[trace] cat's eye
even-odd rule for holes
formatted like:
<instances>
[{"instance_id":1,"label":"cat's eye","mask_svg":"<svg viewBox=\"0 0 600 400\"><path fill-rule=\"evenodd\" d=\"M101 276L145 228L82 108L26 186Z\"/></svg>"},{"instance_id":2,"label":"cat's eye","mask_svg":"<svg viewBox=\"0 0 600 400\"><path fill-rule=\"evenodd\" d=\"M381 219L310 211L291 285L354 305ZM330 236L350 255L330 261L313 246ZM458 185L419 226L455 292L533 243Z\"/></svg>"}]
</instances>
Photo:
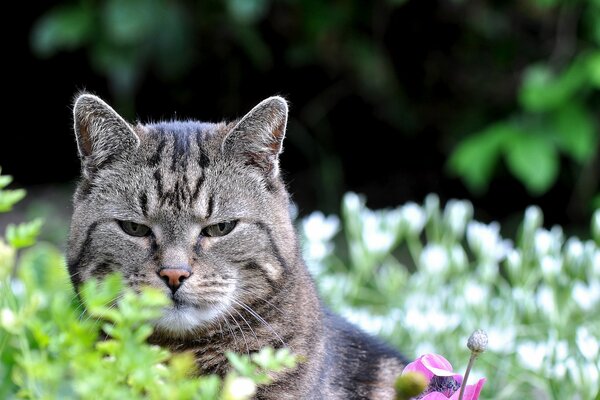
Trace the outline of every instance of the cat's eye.
<instances>
[{"instance_id":1,"label":"cat's eye","mask_svg":"<svg viewBox=\"0 0 600 400\"><path fill-rule=\"evenodd\" d=\"M148 226L130 221L118 221L119 225L124 232L131 236L140 237L147 236L151 233L151 229Z\"/></svg>"},{"instance_id":2,"label":"cat's eye","mask_svg":"<svg viewBox=\"0 0 600 400\"><path fill-rule=\"evenodd\" d=\"M226 222L222 222L212 225L206 227L202 230L201 235L209 237L215 237L227 235L229 233L233 230L237 223L237 221L228 221Z\"/></svg>"}]
</instances>

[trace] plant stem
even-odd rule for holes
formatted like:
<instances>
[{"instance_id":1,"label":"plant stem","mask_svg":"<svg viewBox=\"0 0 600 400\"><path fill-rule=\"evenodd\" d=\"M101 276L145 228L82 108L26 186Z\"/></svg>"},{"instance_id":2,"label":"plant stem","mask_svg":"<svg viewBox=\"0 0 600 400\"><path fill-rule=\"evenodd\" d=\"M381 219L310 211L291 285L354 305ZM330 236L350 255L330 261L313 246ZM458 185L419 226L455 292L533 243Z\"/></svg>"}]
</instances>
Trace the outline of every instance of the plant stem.
<instances>
[{"instance_id":1,"label":"plant stem","mask_svg":"<svg viewBox=\"0 0 600 400\"><path fill-rule=\"evenodd\" d=\"M467 366L461 386L459 394L458 400L463 400L463 397L464 393L467 383L470 372L471 369L474 363L474 362L478 355L474 352L472 352Z\"/></svg>"}]
</instances>

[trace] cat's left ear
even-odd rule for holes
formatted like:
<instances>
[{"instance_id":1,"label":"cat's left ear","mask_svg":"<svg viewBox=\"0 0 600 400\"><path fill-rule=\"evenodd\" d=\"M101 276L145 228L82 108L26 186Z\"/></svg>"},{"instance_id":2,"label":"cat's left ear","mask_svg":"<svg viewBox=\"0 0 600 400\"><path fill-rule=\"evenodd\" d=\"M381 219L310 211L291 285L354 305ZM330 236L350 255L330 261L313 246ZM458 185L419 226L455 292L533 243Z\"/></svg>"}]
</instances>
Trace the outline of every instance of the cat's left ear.
<instances>
[{"instance_id":1,"label":"cat's left ear","mask_svg":"<svg viewBox=\"0 0 600 400\"><path fill-rule=\"evenodd\" d=\"M282 144L285 134L288 116L288 106L285 98L274 96L264 100L257 105L239 121L226 137L223 143L223 148L225 152L233 151L247 157L248 161L262 169L273 177L278 174L278 156L282 150Z\"/></svg>"}]
</instances>

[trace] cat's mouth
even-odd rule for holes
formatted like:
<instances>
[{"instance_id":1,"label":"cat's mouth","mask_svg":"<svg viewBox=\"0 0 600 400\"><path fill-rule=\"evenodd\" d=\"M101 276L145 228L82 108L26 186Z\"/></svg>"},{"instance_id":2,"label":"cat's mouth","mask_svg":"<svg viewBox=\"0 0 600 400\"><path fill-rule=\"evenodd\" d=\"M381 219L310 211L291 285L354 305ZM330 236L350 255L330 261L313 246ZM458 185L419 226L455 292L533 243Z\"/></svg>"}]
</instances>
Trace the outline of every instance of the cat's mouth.
<instances>
[{"instance_id":1,"label":"cat's mouth","mask_svg":"<svg viewBox=\"0 0 600 400\"><path fill-rule=\"evenodd\" d=\"M216 304L211 304L207 303L201 304L184 299L178 296L171 296L172 305L164 308L162 316L155 321L155 329L163 332L175 337L180 337L203 328L209 325L220 317L228 305L226 301Z\"/></svg>"}]
</instances>

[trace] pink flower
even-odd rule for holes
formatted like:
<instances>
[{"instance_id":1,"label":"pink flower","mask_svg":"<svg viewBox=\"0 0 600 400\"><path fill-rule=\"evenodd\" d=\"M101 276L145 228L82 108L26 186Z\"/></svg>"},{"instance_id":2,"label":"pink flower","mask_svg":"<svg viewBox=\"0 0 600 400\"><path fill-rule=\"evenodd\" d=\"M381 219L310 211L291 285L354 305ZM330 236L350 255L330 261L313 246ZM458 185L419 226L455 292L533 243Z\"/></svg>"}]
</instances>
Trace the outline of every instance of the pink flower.
<instances>
[{"instance_id":1,"label":"pink flower","mask_svg":"<svg viewBox=\"0 0 600 400\"><path fill-rule=\"evenodd\" d=\"M409 372L417 372L423 374L429 383L426 389L417 399L420 400L457 400L463 379L462 375L452 371L452 366L445 358L440 355L434 354L427 354L420 357L416 360L405 367L402 374ZM463 400L477 400L479 396L486 379L482 378L475 385L467 385L463 398Z\"/></svg>"}]
</instances>

